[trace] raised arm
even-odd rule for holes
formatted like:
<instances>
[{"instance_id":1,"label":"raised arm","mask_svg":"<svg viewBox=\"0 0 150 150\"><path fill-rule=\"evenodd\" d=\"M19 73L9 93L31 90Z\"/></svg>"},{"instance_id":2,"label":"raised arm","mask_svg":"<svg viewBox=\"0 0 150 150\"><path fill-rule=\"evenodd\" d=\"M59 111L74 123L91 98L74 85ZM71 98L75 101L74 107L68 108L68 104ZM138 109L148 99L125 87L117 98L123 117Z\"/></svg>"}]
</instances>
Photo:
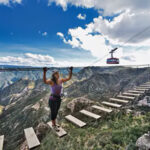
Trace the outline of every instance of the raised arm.
<instances>
[{"instance_id":1,"label":"raised arm","mask_svg":"<svg viewBox=\"0 0 150 150\"><path fill-rule=\"evenodd\" d=\"M72 73L73 67L70 67L69 69L69 73L68 78L64 78L60 80L62 80L62 82L66 82L70 80L72 77Z\"/></svg>"},{"instance_id":2,"label":"raised arm","mask_svg":"<svg viewBox=\"0 0 150 150\"><path fill-rule=\"evenodd\" d=\"M47 80L46 77L47 68L45 68L47 67L43 68L43 80L45 84L50 84L51 86L52 82L51 80Z\"/></svg>"}]
</instances>

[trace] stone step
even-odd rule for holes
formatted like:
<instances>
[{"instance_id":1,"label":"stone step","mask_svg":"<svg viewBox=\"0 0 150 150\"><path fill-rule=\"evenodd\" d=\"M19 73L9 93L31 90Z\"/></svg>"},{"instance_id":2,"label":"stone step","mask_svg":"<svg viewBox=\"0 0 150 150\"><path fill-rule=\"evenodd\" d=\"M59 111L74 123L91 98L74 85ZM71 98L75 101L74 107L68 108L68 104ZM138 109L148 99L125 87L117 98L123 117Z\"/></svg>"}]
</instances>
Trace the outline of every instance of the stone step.
<instances>
[{"instance_id":1,"label":"stone step","mask_svg":"<svg viewBox=\"0 0 150 150\"><path fill-rule=\"evenodd\" d=\"M130 90L127 92L133 93L144 94L146 92L142 91L132 90Z\"/></svg>"},{"instance_id":2,"label":"stone step","mask_svg":"<svg viewBox=\"0 0 150 150\"><path fill-rule=\"evenodd\" d=\"M102 117L98 115L93 113L86 110L82 110L79 112L87 116L92 118L97 119L98 119Z\"/></svg>"},{"instance_id":3,"label":"stone step","mask_svg":"<svg viewBox=\"0 0 150 150\"><path fill-rule=\"evenodd\" d=\"M141 89L137 88L134 90L139 91L144 91L144 92L148 90L146 89Z\"/></svg>"},{"instance_id":4,"label":"stone step","mask_svg":"<svg viewBox=\"0 0 150 150\"><path fill-rule=\"evenodd\" d=\"M136 97L140 96L142 94L137 94L125 92L124 94L123 92L123 95Z\"/></svg>"},{"instance_id":5,"label":"stone step","mask_svg":"<svg viewBox=\"0 0 150 150\"><path fill-rule=\"evenodd\" d=\"M68 134L67 133L62 127L59 127L59 131L57 133L57 131L53 129L52 122L51 121L47 123L50 127L56 134L58 137L62 137Z\"/></svg>"},{"instance_id":6,"label":"stone step","mask_svg":"<svg viewBox=\"0 0 150 150\"><path fill-rule=\"evenodd\" d=\"M112 103L108 102L104 101L101 103L111 107L119 108L123 105Z\"/></svg>"},{"instance_id":7,"label":"stone step","mask_svg":"<svg viewBox=\"0 0 150 150\"><path fill-rule=\"evenodd\" d=\"M149 90L150 88L146 87L139 87L135 89L142 89Z\"/></svg>"},{"instance_id":8,"label":"stone step","mask_svg":"<svg viewBox=\"0 0 150 150\"><path fill-rule=\"evenodd\" d=\"M134 100L135 98L136 97L127 96L119 95L116 97L121 98L130 100Z\"/></svg>"},{"instance_id":9,"label":"stone step","mask_svg":"<svg viewBox=\"0 0 150 150\"><path fill-rule=\"evenodd\" d=\"M25 136L27 141L28 147L30 149L34 148L40 145L40 143L37 137L33 128L31 126L30 128L24 129Z\"/></svg>"},{"instance_id":10,"label":"stone step","mask_svg":"<svg viewBox=\"0 0 150 150\"><path fill-rule=\"evenodd\" d=\"M113 112L111 111L113 110L109 109L95 105L94 105L91 107L99 110L102 111L109 113Z\"/></svg>"},{"instance_id":11,"label":"stone step","mask_svg":"<svg viewBox=\"0 0 150 150\"><path fill-rule=\"evenodd\" d=\"M130 101L124 100L123 100L115 98L110 98L110 101L112 101L120 103L125 103L125 104L129 102Z\"/></svg>"},{"instance_id":12,"label":"stone step","mask_svg":"<svg viewBox=\"0 0 150 150\"><path fill-rule=\"evenodd\" d=\"M142 85L138 87L144 88L148 88L149 90L150 86L150 85Z\"/></svg>"},{"instance_id":13,"label":"stone step","mask_svg":"<svg viewBox=\"0 0 150 150\"><path fill-rule=\"evenodd\" d=\"M150 84L143 84L141 85L139 86L146 86L150 87Z\"/></svg>"},{"instance_id":14,"label":"stone step","mask_svg":"<svg viewBox=\"0 0 150 150\"><path fill-rule=\"evenodd\" d=\"M69 116L65 116L66 119L76 125L80 127L82 127L87 126L85 125L87 124L82 121L71 115L67 115Z\"/></svg>"},{"instance_id":15,"label":"stone step","mask_svg":"<svg viewBox=\"0 0 150 150\"><path fill-rule=\"evenodd\" d=\"M135 90L147 91L150 89L146 88L142 88L138 87L134 89L137 89Z\"/></svg>"},{"instance_id":16,"label":"stone step","mask_svg":"<svg viewBox=\"0 0 150 150\"><path fill-rule=\"evenodd\" d=\"M0 150L3 150L4 140L4 135L1 135L0 138Z\"/></svg>"},{"instance_id":17,"label":"stone step","mask_svg":"<svg viewBox=\"0 0 150 150\"><path fill-rule=\"evenodd\" d=\"M150 85L150 82L145 82L147 83L141 84L144 85Z\"/></svg>"}]
</instances>

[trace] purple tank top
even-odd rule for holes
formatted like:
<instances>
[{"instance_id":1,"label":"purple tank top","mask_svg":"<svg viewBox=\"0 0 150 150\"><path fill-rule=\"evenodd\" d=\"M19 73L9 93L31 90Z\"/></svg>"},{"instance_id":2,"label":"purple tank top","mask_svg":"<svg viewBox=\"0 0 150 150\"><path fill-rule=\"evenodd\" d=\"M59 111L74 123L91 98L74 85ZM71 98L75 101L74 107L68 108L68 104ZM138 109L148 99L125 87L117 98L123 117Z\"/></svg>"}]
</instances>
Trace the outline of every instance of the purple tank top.
<instances>
[{"instance_id":1,"label":"purple tank top","mask_svg":"<svg viewBox=\"0 0 150 150\"><path fill-rule=\"evenodd\" d=\"M53 84L55 85L51 86L51 94L53 94L59 96L61 95L62 88L62 84ZM55 100L56 98L52 96L50 96L50 100Z\"/></svg>"}]
</instances>

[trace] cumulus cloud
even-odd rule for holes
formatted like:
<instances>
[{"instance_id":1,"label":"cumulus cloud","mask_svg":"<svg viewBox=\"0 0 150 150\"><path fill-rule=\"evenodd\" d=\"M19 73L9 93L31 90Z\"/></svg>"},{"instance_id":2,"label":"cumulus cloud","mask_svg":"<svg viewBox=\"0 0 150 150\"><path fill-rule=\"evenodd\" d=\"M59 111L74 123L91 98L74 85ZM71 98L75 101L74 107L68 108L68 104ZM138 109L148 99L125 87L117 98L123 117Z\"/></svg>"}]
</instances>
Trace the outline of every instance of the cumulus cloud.
<instances>
[{"instance_id":1,"label":"cumulus cloud","mask_svg":"<svg viewBox=\"0 0 150 150\"><path fill-rule=\"evenodd\" d=\"M112 0L104 0L106 1L100 0L86 0L88 1L82 0L49 0L49 4L50 4L55 1L56 5L58 5L62 6L65 11L68 5L73 5L78 7L93 8L98 9L98 11L104 12L99 17L94 19L88 26L87 24L87 28L91 28L91 32L93 33L97 32L101 34L108 40L113 44L122 44L126 42L128 44L150 45L150 10L150 0L120 0L114 0L112 3ZM111 21L103 18L103 16L108 15L112 16L111 15L114 14L118 16ZM73 38L74 42L76 42L76 44L78 44L78 40ZM127 41L134 35L135 35L134 39ZM77 15L82 18L81 14ZM141 34L140 32L144 31ZM138 35L139 32L140 34Z\"/></svg>"},{"instance_id":2,"label":"cumulus cloud","mask_svg":"<svg viewBox=\"0 0 150 150\"><path fill-rule=\"evenodd\" d=\"M23 1L21 0L0 0L0 4L6 5L10 5L12 3L18 3L19 4Z\"/></svg>"},{"instance_id":3,"label":"cumulus cloud","mask_svg":"<svg viewBox=\"0 0 150 150\"><path fill-rule=\"evenodd\" d=\"M129 44L142 45L140 44L146 45L150 45L150 12L148 13L140 13L134 14L127 11L114 18L114 20L110 22L102 17L102 16L97 17L99 18L95 18L93 22L88 25L89 26L91 27L92 32L98 32L102 34L104 36L111 42L114 44L122 44L126 43ZM130 39L131 38L133 39Z\"/></svg>"},{"instance_id":4,"label":"cumulus cloud","mask_svg":"<svg viewBox=\"0 0 150 150\"><path fill-rule=\"evenodd\" d=\"M116 0L112 1L112 0L80 0L49 0L49 5L54 2L56 5L60 6L65 10L66 10L68 5L73 5L77 7L92 8L99 9L97 10L103 9L106 16L107 15L123 12L121 11L132 10L133 12L144 11L149 11L150 9L150 1L148 0Z\"/></svg>"},{"instance_id":5,"label":"cumulus cloud","mask_svg":"<svg viewBox=\"0 0 150 150\"><path fill-rule=\"evenodd\" d=\"M77 18L81 20L85 20L86 18L86 14L83 14L83 16L80 12L80 14L78 14Z\"/></svg>"},{"instance_id":6,"label":"cumulus cloud","mask_svg":"<svg viewBox=\"0 0 150 150\"><path fill-rule=\"evenodd\" d=\"M106 55L104 54L108 53L108 47L105 43L105 41L104 37L103 37L99 34L93 35L89 33L91 33L91 29L89 28L84 29L80 27L77 28L73 29L69 29L68 33L70 37L72 38L67 40L64 36L64 35L62 36L61 34L59 35L63 40L65 43L71 45L73 48L78 47L76 48L81 48L83 49L91 52L93 56L100 57L102 55Z\"/></svg>"},{"instance_id":7,"label":"cumulus cloud","mask_svg":"<svg viewBox=\"0 0 150 150\"><path fill-rule=\"evenodd\" d=\"M29 66L52 66L57 64L54 59L54 58L48 55L42 55L38 54L26 53L27 54L23 54L25 55L21 57L22 56L17 57L13 56L0 57L0 64L14 65Z\"/></svg>"},{"instance_id":8,"label":"cumulus cloud","mask_svg":"<svg viewBox=\"0 0 150 150\"><path fill-rule=\"evenodd\" d=\"M87 27L84 29L80 27L74 29L70 29L68 30L68 34L72 36L72 40L68 40L68 42L66 42L66 40L63 41L66 43L68 43L76 47L80 45L80 41L78 37L76 36L81 36L81 34L86 32L85 36L86 35L89 36L89 34L96 34L96 33L100 34L113 45L125 45L125 44L129 45L150 46L150 12L148 13L143 13L131 14L131 13L127 11L114 18L111 22L109 20L105 19L101 16L97 17L99 18L94 18L92 22L85 26ZM64 35L58 35L61 36L64 40ZM74 34L74 33L76 33L75 37Z\"/></svg>"},{"instance_id":9,"label":"cumulus cloud","mask_svg":"<svg viewBox=\"0 0 150 150\"><path fill-rule=\"evenodd\" d=\"M81 67L88 65L88 62L85 62L83 59L82 61L78 60L79 61L74 60L70 59L72 60L54 60L54 58L48 55L44 55L28 53L26 53L22 56L17 57L13 56L0 57L0 65L9 65L26 66L41 67L45 66L50 67L66 67L75 66L73 67L78 66L76 67L83 66Z\"/></svg>"}]
</instances>

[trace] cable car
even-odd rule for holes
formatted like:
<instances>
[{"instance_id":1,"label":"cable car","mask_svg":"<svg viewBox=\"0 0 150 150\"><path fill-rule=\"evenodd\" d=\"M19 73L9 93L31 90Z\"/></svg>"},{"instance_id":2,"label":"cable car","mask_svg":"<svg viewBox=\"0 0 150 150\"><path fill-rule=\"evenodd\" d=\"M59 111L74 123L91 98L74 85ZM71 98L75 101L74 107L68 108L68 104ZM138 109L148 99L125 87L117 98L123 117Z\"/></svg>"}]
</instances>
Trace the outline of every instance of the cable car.
<instances>
[{"instance_id":1,"label":"cable car","mask_svg":"<svg viewBox=\"0 0 150 150\"><path fill-rule=\"evenodd\" d=\"M113 53L119 48L116 48L110 51L111 57L112 58L108 58L106 63L109 64L119 64L119 59L114 57L113 58Z\"/></svg>"}]
</instances>

